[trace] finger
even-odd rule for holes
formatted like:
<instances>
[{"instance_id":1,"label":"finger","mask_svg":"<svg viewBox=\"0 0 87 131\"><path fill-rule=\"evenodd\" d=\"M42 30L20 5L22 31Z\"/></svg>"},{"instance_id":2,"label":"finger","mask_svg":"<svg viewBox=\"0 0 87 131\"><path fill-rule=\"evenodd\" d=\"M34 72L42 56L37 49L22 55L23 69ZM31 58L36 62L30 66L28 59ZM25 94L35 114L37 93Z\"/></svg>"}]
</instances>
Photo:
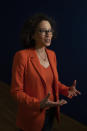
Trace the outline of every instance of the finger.
<instances>
[{"instance_id":1,"label":"finger","mask_svg":"<svg viewBox=\"0 0 87 131\"><path fill-rule=\"evenodd\" d=\"M59 104L66 103L67 101L63 99L62 98L59 102Z\"/></svg>"},{"instance_id":2,"label":"finger","mask_svg":"<svg viewBox=\"0 0 87 131\"><path fill-rule=\"evenodd\" d=\"M76 93L80 95L81 95L81 92L77 90Z\"/></svg>"},{"instance_id":3,"label":"finger","mask_svg":"<svg viewBox=\"0 0 87 131\"><path fill-rule=\"evenodd\" d=\"M76 92L73 92L73 96L77 96Z\"/></svg>"},{"instance_id":4,"label":"finger","mask_svg":"<svg viewBox=\"0 0 87 131\"><path fill-rule=\"evenodd\" d=\"M74 80L73 85L73 86L77 86L76 85L77 80Z\"/></svg>"},{"instance_id":5,"label":"finger","mask_svg":"<svg viewBox=\"0 0 87 131\"><path fill-rule=\"evenodd\" d=\"M46 104L46 106L50 107L54 107L59 105L59 101L54 102L52 101L48 101Z\"/></svg>"},{"instance_id":6,"label":"finger","mask_svg":"<svg viewBox=\"0 0 87 131\"><path fill-rule=\"evenodd\" d=\"M72 92L72 96L77 96L77 90L76 90Z\"/></svg>"},{"instance_id":7,"label":"finger","mask_svg":"<svg viewBox=\"0 0 87 131\"><path fill-rule=\"evenodd\" d=\"M51 101L49 101L46 103L46 107L50 107L61 106L68 103L67 102L66 100L62 99L60 102L59 100L55 102Z\"/></svg>"},{"instance_id":8,"label":"finger","mask_svg":"<svg viewBox=\"0 0 87 131\"><path fill-rule=\"evenodd\" d=\"M67 102L67 101L63 99L61 101L60 99L59 105L61 106L68 103Z\"/></svg>"},{"instance_id":9,"label":"finger","mask_svg":"<svg viewBox=\"0 0 87 131\"><path fill-rule=\"evenodd\" d=\"M67 102L64 102L59 105L61 106L65 104L67 104Z\"/></svg>"},{"instance_id":10,"label":"finger","mask_svg":"<svg viewBox=\"0 0 87 131\"><path fill-rule=\"evenodd\" d=\"M80 91L75 89L74 92L77 94L81 95L81 92Z\"/></svg>"},{"instance_id":11,"label":"finger","mask_svg":"<svg viewBox=\"0 0 87 131\"><path fill-rule=\"evenodd\" d=\"M52 106L56 106L60 103L58 101L54 102L55 101L49 101L47 102L49 106L52 105Z\"/></svg>"}]
</instances>

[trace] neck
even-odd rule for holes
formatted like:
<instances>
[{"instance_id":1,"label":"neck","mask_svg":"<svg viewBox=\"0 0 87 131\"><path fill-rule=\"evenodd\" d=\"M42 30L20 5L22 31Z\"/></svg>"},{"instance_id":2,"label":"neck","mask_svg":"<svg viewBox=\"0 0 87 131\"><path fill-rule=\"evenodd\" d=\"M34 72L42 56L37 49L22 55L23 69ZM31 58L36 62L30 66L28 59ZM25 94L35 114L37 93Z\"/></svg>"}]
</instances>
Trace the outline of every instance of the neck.
<instances>
[{"instance_id":1,"label":"neck","mask_svg":"<svg viewBox=\"0 0 87 131\"><path fill-rule=\"evenodd\" d=\"M36 45L35 50L41 53L45 52L45 48L47 47L43 46L37 46Z\"/></svg>"}]
</instances>

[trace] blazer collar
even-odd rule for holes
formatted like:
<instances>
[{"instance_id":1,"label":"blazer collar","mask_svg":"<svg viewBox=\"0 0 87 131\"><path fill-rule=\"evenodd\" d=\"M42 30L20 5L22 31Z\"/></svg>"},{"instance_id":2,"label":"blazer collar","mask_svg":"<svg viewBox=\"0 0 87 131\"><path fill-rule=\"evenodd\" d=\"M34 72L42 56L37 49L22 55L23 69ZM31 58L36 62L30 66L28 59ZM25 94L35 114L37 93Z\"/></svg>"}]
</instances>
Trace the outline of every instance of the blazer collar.
<instances>
[{"instance_id":1,"label":"blazer collar","mask_svg":"<svg viewBox=\"0 0 87 131\"><path fill-rule=\"evenodd\" d=\"M38 57L36 53L36 50L32 48L29 50L29 56L30 60L32 63L34 67L38 73L41 78L42 81L45 86L46 86L45 76L44 75L42 71L42 69L41 71L39 65L40 63ZM58 81L58 77L57 70L56 66L54 62L54 56L53 51L52 53L49 49L45 48L46 50L47 55L49 60L50 65L53 72L54 80Z\"/></svg>"}]
</instances>

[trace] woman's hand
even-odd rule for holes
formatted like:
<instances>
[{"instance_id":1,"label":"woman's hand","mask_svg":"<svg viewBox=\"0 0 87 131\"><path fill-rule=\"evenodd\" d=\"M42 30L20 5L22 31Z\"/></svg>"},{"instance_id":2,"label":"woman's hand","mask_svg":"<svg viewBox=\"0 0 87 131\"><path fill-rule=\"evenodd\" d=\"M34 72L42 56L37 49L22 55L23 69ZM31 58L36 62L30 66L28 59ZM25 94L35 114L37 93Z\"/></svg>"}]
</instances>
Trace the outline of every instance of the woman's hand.
<instances>
[{"instance_id":1,"label":"woman's hand","mask_svg":"<svg viewBox=\"0 0 87 131\"><path fill-rule=\"evenodd\" d=\"M81 92L76 89L76 81L75 79L72 85L69 89L68 93L69 93L68 97L71 98L78 95L78 94L81 95Z\"/></svg>"},{"instance_id":2,"label":"woman's hand","mask_svg":"<svg viewBox=\"0 0 87 131\"><path fill-rule=\"evenodd\" d=\"M67 103L67 101L63 99L59 101L59 100L55 102L49 100L50 93L48 93L48 94L40 103L40 108L42 109L46 107L50 107L61 106Z\"/></svg>"}]
</instances>

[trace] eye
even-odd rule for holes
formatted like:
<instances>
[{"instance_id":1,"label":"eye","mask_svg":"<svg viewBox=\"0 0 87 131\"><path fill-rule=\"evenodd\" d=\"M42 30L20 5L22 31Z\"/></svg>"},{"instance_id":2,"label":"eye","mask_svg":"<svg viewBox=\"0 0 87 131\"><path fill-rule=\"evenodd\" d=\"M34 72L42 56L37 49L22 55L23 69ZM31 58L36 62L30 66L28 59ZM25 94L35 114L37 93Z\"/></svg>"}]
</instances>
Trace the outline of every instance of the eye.
<instances>
[{"instance_id":1,"label":"eye","mask_svg":"<svg viewBox=\"0 0 87 131\"><path fill-rule=\"evenodd\" d=\"M40 29L40 30L38 31L42 33L46 31L44 29Z\"/></svg>"},{"instance_id":2,"label":"eye","mask_svg":"<svg viewBox=\"0 0 87 131\"><path fill-rule=\"evenodd\" d=\"M51 29L45 30L47 29L39 29L39 32L49 32L47 33L52 32L54 31Z\"/></svg>"},{"instance_id":3,"label":"eye","mask_svg":"<svg viewBox=\"0 0 87 131\"><path fill-rule=\"evenodd\" d=\"M49 29L48 32L52 32L52 29Z\"/></svg>"}]
</instances>

